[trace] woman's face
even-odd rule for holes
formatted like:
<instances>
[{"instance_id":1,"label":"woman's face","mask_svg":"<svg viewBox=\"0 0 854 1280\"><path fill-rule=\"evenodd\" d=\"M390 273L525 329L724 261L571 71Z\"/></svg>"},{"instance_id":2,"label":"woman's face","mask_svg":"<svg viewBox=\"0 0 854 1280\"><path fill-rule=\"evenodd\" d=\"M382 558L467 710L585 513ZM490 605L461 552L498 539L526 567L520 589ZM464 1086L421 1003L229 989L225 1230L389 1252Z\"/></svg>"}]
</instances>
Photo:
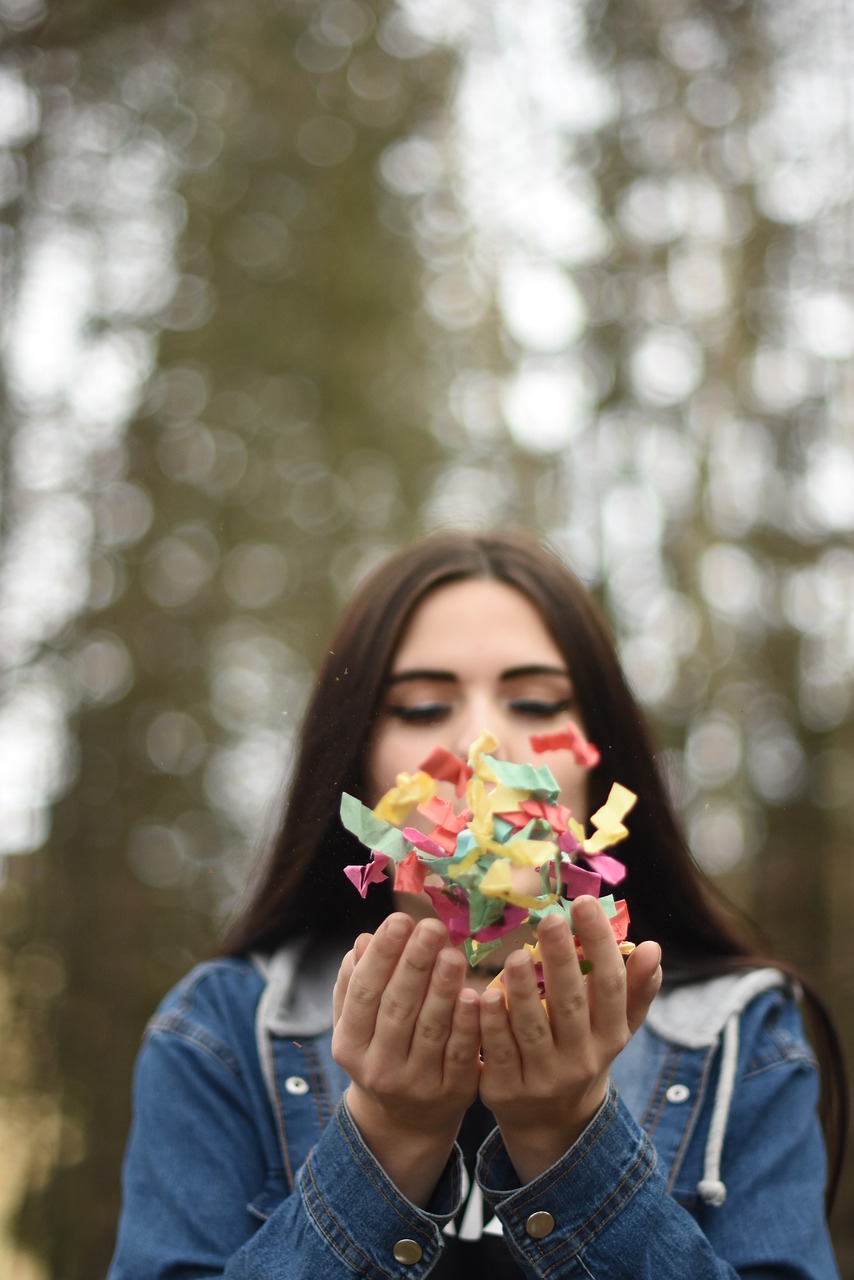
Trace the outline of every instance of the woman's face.
<instances>
[{"instance_id":1,"label":"woman's face","mask_svg":"<svg viewBox=\"0 0 854 1280\"><path fill-rule=\"evenodd\" d=\"M530 742L531 735L558 728L571 719L584 732L577 708L570 670L533 604L515 588L495 580L458 581L435 589L418 606L403 635L391 665L376 727L368 748L368 800L374 805L402 770L413 774L432 748L440 744L464 759L481 731L487 729L499 739L498 757L517 763L548 764L560 788L560 799L580 821L586 821L587 773L567 750L534 754Z\"/></svg>"},{"instance_id":2,"label":"woman's face","mask_svg":"<svg viewBox=\"0 0 854 1280\"><path fill-rule=\"evenodd\" d=\"M375 731L368 748L368 802L373 805L394 784L398 772L414 773L433 747L441 745L464 759L481 730L490 730L499 740L498 756L514 763L548 764L560 788L560 799L582 823L587 819L587 773L567 750L537 754L532 749L529 736L558 728L571 719L584 731L576 706L571 672L537 611L525 596L505 583L479 579L456 582L435 589L419 605L406 628L392 662Z\"/></svg>"}]
</instances>

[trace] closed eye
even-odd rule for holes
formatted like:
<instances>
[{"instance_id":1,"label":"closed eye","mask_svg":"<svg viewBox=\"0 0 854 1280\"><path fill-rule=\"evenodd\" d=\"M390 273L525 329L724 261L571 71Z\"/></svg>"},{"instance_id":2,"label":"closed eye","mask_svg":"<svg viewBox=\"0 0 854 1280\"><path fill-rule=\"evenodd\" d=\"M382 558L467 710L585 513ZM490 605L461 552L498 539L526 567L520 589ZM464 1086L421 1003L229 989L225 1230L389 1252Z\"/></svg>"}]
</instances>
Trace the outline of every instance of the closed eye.
<instances>
[{"instance_id":1,"label":"closed eye","mask_svg":"<svg viewBox=\"0 0 854 1280\"><path fill-rule=\"evenodd\" d=\"M450 704L438 703L419 704L415 706L390 705L385 708L386 713L394 718L406 723L427 725L440 722L451 710Z\"/></svg>"},{"instance_id":2,"label":"closed eye","mask_svg":"<svg viewBox=\"0 0 854 1280\"><path fill-rule=\"evenodd\" d=\"M564 713L569 710L572 705L572 699L568 697L557 700L546 700L526 698L513 699L509 704L511 710L515 713L525 717L536 718L548 718Z\"/></svg>"}]
</instances>

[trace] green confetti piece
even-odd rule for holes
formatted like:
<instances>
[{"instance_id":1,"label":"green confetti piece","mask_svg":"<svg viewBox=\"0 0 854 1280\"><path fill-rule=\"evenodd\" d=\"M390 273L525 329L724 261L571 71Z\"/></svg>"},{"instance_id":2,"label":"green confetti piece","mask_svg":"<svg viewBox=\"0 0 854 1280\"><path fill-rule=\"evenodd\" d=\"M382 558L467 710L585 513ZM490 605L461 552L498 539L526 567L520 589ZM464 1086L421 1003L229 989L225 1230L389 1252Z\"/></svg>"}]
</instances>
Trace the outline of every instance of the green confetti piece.
<instances>
[{"instance_id":1,"label":"green confetti piece","mask_svg":"<svg viewBox=\"0 0 854 1280\"><path fill-rule=\"evenodd\" d=\"M506 843L508 839L514 834L515 829L513 824L507 820L495 815L493 822L493 838L500 843Z\"/></svg>"},{"instance_id":2,"label":"green confetti piece","mask_svg":"<svg viewBox=\"0 0 854 1280\"><path fill-rule=\"evenodd\" d=\"M476 948L473 939L466 939L464 942L464 947L470 966L474 968L484 960L487 956L501 947L501 939L494 940L477 944Z\"/></svg>"},{"instance_id":3,"label":"green confetti piece","mask_svg":"<svg viewBox=\"0 0 854 1280\"><path fill-rule=\"evenodd\" d=\"M341 798L340 813L342 822L346 829L356 836L358 840L370 850L381 852L396 861L402 860L409 850L410 846L398 828L382 819L377 818L371 810L350 794L344 793Z\"/></svg>"},{"instance_id":4,"label":"green confetti piece","mask_svg":"<svg viewBox=\"0 0 854 1280\"><path fill-rule=\"evenodd\" d=\"M557 914L566 918L572 928L571 905L566 899L560 899L556 902L548 904L542 908L530 911L529 915L532 922L536 924L547 916Z\"/></svg>"},{"instance_id":5,"label":"green confetti piece","mask_svg":"<svg viewBox=\"0 0 854 1280\"><path fill-rule=\"evenodd\" d=\"M498 760L493 757L484 755L481 758L493 772L497 781L509 787L522 791L528 791L532 798L545 800L549 803L555 803L559 793L559 787L550 769L546 765L536 766L527 763L519 764Z\"/></svg>"},{"instance_id":6,"label":"green confetti piece","mask_svg":"<svg viewBox=\"0 0 854 1280\"><path fill-rule=\"evenodd\" d=\"M470 933L475 934L482 929L499 921L503 916L505 904L501 899L487 897L474 888L469 893L469 911Z\"/></svg>"}]
</instances>

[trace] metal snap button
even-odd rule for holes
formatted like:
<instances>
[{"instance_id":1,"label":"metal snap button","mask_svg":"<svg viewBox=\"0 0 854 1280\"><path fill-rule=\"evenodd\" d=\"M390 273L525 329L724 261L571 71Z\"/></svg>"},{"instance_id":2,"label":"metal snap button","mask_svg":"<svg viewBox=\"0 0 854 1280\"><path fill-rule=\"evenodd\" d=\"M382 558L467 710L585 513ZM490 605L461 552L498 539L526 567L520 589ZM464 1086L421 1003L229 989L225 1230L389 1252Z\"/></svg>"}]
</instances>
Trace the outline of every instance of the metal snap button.
<instances>
[{"instance_id":1,"label":"metal snap button","mask_svg":"<svg viewBox=\"0 0 854 1280\"><path fill-rule=\"evenodd\" d=\"M303 1095L309 1092L310 1088L309 1084L304 1078L297 1076L290 1076L285 1081L285 1089L288 1094L295 1095Z\"/></svg>"},{"instance_id":2,"label":"metal snap button","mask_svg":"<svg viewBox=\"0 0 854 1280\"><path fill-rule=\"evenodd\" d=\"M412 1265L418 1262L422 1257L422 1249L415 1240L404 1238L397 1241L393 1248L393 1255L395 1260L405 1265Z\"/></svg>"},{"instance_id":3,"label":"metal snap button","mask_svg":"<svg viewBox=\"0 0 854 1280\"><path fill-rule=\"evenodd\" d=\"M552 1232L555 1226L554 1217L547 1211L539 1211L530 1215L526 1221L525 1226L526 1233L533 1239L543 1239Z\"/></svg>"},{"instance_id":4,"label":"metal snap button","mask_svg":"<svg viewBox=\"0 0 854 1280\"><path fill-rule=\"evenodd\" d=\"M666 1098L668 1102L678 1104L686 1101L690 1096L690 1090L685 1084L673 1084L666 1091Z\"/></svg>"}]
</instances>

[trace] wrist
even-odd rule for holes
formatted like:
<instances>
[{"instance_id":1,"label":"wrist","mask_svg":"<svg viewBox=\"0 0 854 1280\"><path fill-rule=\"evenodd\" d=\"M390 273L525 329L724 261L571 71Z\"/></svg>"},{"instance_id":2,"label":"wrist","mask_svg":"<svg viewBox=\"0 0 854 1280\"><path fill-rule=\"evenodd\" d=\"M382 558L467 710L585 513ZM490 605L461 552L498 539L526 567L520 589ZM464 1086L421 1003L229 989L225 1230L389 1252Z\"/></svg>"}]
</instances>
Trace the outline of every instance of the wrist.
<instances>
[{"instance_id":1,"label":"wrist","mask_svg":"<svg viewBox=\"0 0 854 1280\"><path fill-rule=\"evenodd\" d=\"M393 1134L412 1151L428 1150L444 1144L450 1150L458 1133L464 1109L452 1117L437 1116L436 1108L407 1101L399 1104L378 1098L352 1081L344 1094L344 1100L352 1119L367 1142L384 1140Z\"/></svg>"},{"instance_id":2,"label":"wrist","mask_svg":"<svg viewBox=\"0 0 854 1280\"><path fill-rule=\"evenodd\" d=\"M431 1124L429 1114L412 1123L413 1116L404 1116L396 1109L389 1109L351 1082L344 1097L344 1104L364 1143L390 1180L407 1199L422 1208L426 1208L451 1156L459 1126Z\"/></svg>"},{"instance_id":3,"label":"wrist","mask_svg":"<svg viewBox=\"0 0 854 1280\"><path fill-rule=\"evenodd\" d=\"M587 1104L562 1115L554 1110L542 1120L518 1113L495 1117L508 1156L523 1184L533 1181L565 1156L568 1151L577 1143L599 1112L607 1094L607 1090L603 1094L587 1100Z\"/></svg>"}]
</instances>

